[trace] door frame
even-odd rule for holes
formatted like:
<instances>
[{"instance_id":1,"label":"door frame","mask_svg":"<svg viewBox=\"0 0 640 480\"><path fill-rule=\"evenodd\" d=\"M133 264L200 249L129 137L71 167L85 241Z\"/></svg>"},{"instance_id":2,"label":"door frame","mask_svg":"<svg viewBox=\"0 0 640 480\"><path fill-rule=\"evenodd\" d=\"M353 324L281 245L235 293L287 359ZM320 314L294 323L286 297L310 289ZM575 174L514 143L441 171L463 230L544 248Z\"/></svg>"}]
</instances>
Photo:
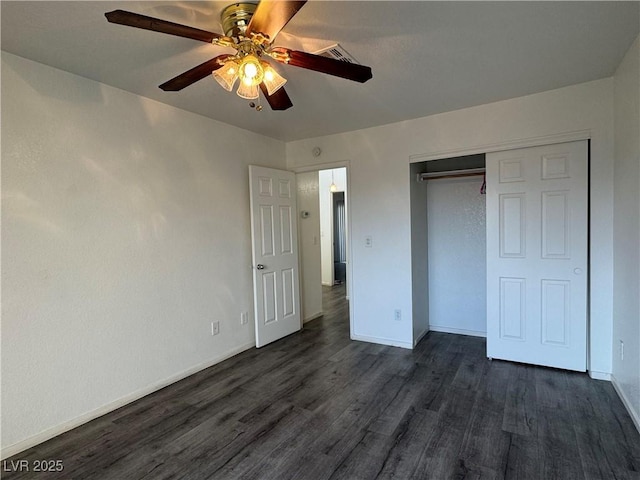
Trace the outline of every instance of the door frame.
<instances>
[{"instance_id":1,"label":"door frame","mask_svg":"<svg viewBox=\"0 0 640 480\"><path fill-rule=\"evenodd\" d=\"M353 338L354 326L353 297L354 293L353 284L353 264L352 245L350 232L352 232L352 215L350 206L353 195L351 188L351 167L349 159L344 161L321 163L296 167L289 169L296 174L303 173L316 172L344 167L346 170L346 187L347 195L345 195L345 205L347 213L346 223L346 227L348 234L346 240L347 261L346 278L347 287L346 297L348 300L350 331L350 338ZM304 267L300 263L300 275L302 275Z\"/></svg>"},{"instance_id":2,"label":"door frame","mask_svg":"<svg viewBox=\"0 0 640 480\"><path fill-rule=\"evenodd\" d=\"M591 130L580 130L578 131L562 132L548 135L508 140L501 142L489 144L477 144L459 148L413 154L409 156L409 164L461 156L489 153L532 147L584 140L588 141L587 192L587 230L588 234L587 243L587 263L588 267L587 290L587 371L592 378L608 380L601 372L592 371L591 353L592 349L592 332L591 313L592 309L591 282L591 273L593 269L591 250L591 201L592 193L591 170L592 164L591 160L592 150L591 146L592 134Z\"/></svg>"}]
</instances>

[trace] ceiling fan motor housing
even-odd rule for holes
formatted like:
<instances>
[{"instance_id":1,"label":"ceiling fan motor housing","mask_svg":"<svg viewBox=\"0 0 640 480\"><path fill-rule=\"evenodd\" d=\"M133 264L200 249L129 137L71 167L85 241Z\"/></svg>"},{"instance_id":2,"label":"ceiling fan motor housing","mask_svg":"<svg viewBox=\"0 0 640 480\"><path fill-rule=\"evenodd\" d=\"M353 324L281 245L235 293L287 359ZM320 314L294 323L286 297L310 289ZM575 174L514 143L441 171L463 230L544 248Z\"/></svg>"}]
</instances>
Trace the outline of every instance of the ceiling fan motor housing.
<instances>
[{"instance_id":1,"label":"ceiling fan motor housing","mask_svg":"<svg viewBox=\"0 0 640 480\"><path fill-rule=\"evenodd\" d=\"M243 36L250 21L257 7L257 3L251 2L238 2L230 5L224 8L221 13L221 24L226 36L236 38Z\"/></svg>"}]
</instances>

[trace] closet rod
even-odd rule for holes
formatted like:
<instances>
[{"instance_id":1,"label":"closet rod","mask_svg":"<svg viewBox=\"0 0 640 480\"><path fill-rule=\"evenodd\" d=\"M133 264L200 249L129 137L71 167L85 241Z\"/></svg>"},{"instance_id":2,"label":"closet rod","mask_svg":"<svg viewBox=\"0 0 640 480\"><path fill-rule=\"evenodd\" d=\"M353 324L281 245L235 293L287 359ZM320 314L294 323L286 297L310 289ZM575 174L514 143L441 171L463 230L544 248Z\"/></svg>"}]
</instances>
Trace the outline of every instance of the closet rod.
<instances>
[{"instance_id":1,"label":"closet rod","mask_svg":"<svg viewBox=\"0 0 640 480\"><path fill-rule=\"evenodd\" d=\"M424 173L418 174L417 178L418 182L422 182L427 180L434 179L452 178L485 175L485 168L474 168L470 169L448 171L436 172Z\"/></svg>"}]
</instances>

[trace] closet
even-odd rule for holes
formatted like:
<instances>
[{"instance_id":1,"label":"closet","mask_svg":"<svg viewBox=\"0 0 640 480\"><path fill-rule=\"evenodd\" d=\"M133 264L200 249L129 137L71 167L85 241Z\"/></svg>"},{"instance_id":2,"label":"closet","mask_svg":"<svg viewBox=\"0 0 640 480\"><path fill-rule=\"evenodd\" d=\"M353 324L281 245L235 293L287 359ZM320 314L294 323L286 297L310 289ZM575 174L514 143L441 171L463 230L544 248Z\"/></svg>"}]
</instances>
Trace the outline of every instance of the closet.
<instances>
[{"instance_id":1,"label":"closet","mask_svg":"<svg viewBox=\"0 0 640 480\"><path fill-rule=\"evenodd\" d=\"M479 336L486 336L486 243L484 179L485 155L475 155L426 162L421 163L421 173L416 176L417 188L426 188L426 206L427 226L426 243L428 275L428 308L429 330Z\"/></svg>"},{"instance_id":2,"label":"closet","mask_svg":"<svg viewBox=\"0 0 640 480\"><path fill-rule=\"evenodd\" d=\"M586 371L588 312L588 180L589 142L577 141L507 150L478 155L411 164L412 249L414 316L414 339L418 339L428 330L487 337L487 357L579 371Z\"/></svg>"}]
</instances>

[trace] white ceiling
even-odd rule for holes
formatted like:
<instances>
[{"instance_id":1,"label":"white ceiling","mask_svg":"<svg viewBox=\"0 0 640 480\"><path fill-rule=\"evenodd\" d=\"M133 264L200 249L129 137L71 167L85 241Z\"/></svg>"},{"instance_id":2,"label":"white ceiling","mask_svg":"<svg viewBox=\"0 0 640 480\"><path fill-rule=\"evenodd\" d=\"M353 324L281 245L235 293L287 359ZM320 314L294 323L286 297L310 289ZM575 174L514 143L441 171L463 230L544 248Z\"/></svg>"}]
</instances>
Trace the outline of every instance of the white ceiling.
<instances>
[{"instance_id":1,"label":"white ceiling","mask_svg":"<svg viewBox=\"0 0 640 480\"><path fill-rule=\"evenodd\" d=\"M1 47L5 51L224 122L285 141L325 135L396 122L611 76L640 30L639 2L535 2L309 1L279 35L275 44L312 52L338 42L361 63L373 67L373 80L361 84L290 66L277 67L289 81L286 88L295 106L284 112L272 112L267 105L261 113L248 108L247 101L223 90L212 78L206 78L180 92L163 92L157 85L227 50L218 47L178 37L107 23L104 13L118 8L221 33L219 13L230 1L144 1L128 2L66 1L35 2L1 1Z\"/></svg>"}]
</instances>

